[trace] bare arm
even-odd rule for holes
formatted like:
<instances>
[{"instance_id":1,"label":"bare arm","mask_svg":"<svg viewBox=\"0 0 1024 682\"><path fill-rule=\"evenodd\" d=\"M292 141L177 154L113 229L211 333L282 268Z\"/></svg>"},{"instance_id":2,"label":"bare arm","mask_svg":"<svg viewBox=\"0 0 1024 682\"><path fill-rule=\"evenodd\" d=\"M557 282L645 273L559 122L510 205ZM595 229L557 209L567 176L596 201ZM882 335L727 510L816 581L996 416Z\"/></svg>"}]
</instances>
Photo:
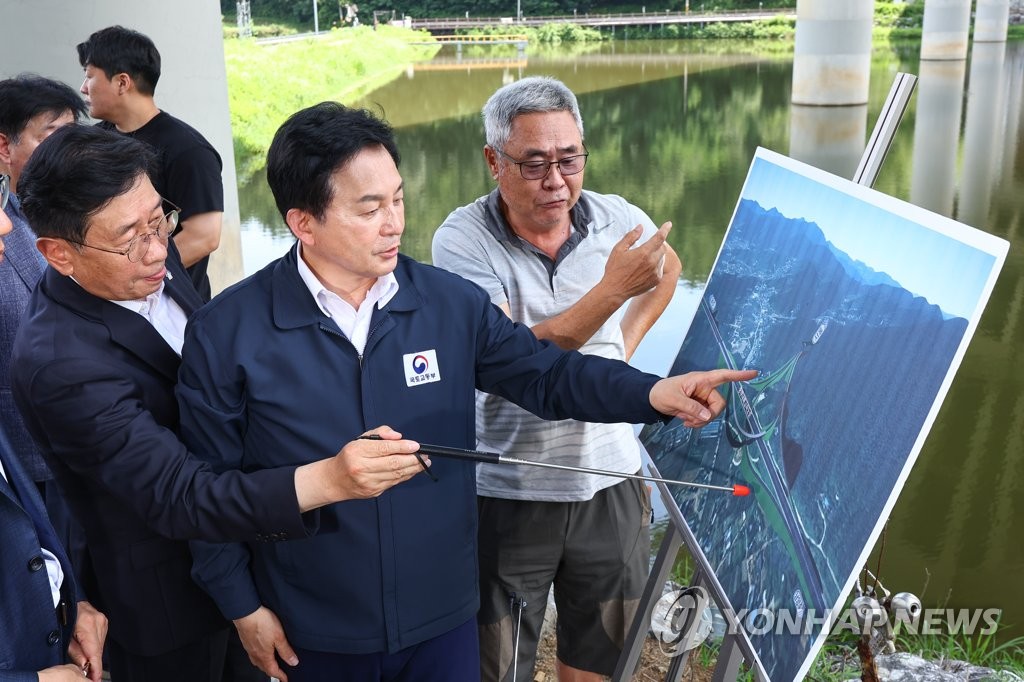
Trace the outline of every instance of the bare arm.
<instances>
[{"instance_id":1,"label":"bare arm","mask_svg":"<svg viewBox=\"0 0 1024 682\"><path fill-rule=\"evenodd\" d=\"M629 361L640 342L664 311L673 297L682 267L681 261L667 242L663 247L665 258L662 278L652 290L633 299L628 308L620 324L624 342L625 361Z\"/></svg>"},{"instance_id":2,"label":"bare arm","mask_svg":"<svg viewBox=\"0 0 1024 682\"><path fill-rule=\"evenodd\" d=\"M210 254L219 247L223 213L218 211L213 211L192 216L183 222L181 231L173 238L185 267L189 267Z\"/></svg>"},{"instance_id":3,"label":"bare arm","mask_svg":"<svg viewBox=\"0 0 1024 682\"><path fill-rule=\"evenodd\" d=\"M564 349L575 350L584 345L609 318L618 309L629 299L644 293L659 284L663 277L660 272L664 244L672 225L667 221L649 240L637 247L632 247L642 234L642 226L638 226L625 235L613 249L606 264L604 276L593 288L571 307L559 314L533 326L532 330L538 338L551 340ZM506 303L503 308L507 314L511 310Z\"/></svg>"}]
</instances>

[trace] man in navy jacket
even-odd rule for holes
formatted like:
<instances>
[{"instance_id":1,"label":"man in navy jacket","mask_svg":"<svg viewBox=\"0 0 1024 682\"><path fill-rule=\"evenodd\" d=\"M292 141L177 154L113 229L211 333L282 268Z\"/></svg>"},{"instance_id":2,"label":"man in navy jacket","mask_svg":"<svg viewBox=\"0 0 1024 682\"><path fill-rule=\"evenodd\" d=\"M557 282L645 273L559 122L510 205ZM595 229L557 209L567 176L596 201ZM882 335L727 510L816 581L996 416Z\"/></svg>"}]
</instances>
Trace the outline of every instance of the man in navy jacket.
<instances>
[{"instance_id":1,"label":"man in navy jacket","mask_svg":"<svg viewBox=\"0 0 1024 682\"><path fill-rule=\"evenodd\" d=\"M67 126L39 145L23 171L19 187L24 211L38 238L37 244L49 264L29 303L15 342L12 364L14 398L32 436L45 457L87 538L89 564L81 568L91 599L111 620L107 651L113 678L119 682L219 682L230 627L207 595L191 579L192 558L186 541L171 538L244 539L261 545L307 535L316 529L319 516L302 512L350 496L353 485L374 494L411 476L420 467L413 456L364 440L322 453L310 465L217 475L193 458L178 440L178 410L174 392L186 319L201 303L168 237L177 220L176 208L163 201L150 183L154 153L138 141L93 127Z\"/></svg>"},{"instance_id":2,"label":"man in navy jacket","mask_svg":"<svg viewBox=\"0 0 1024 682\"><path fill-rule=\"evenodd\" d=\"M672 414L695 426L706 423L725 405L714 387L724 382L752 378L754 373L721 370L660 380L617 361L563 351L512 322L479 288L460 277L398 255L404 220L404 188L397 167L399 155L389 126L368 113L326 102L294 114L277 133L268 153L268 180L280 212L299 242L288 254L219 296L191 319L184 347L178 387L183 439L209 459L215 470L254 470L312 462L328 443L343 442L375 428L387 447L424 442L466 448L475 447L475 389L496 393L545 418L616 422L650 422ZM266 672L284 680L361 681L393 679L446 682L478 679L475 474L471 463L434 459L430 468L436 481L423 474L372 497L363 495L322 510L319 536L282 545L193 545L196 577L227 617L233 619L250 656ZM280 666L274 652L285 658L298 658L298 666Z\"/></svg>"},{"instance_id":3,"label":"man in navy jacket","mask_svg":"<svg viewBox=\"0 0 1024 682\"><path fill-rule=\"evenodd\" d=\"M102 672L102 652L107 626L105 617L85 601L80 601L70 562L48 517L38 490L0 427L0 596L0 682L69 682L82 679L84 673L94 682L99 682ZM8 197L7 178L0 176L0 263L4 257L3 236L11 232L12 223L3 211ZM75 662L66 665L66 657Z\"/></svg>"}]
</instances>

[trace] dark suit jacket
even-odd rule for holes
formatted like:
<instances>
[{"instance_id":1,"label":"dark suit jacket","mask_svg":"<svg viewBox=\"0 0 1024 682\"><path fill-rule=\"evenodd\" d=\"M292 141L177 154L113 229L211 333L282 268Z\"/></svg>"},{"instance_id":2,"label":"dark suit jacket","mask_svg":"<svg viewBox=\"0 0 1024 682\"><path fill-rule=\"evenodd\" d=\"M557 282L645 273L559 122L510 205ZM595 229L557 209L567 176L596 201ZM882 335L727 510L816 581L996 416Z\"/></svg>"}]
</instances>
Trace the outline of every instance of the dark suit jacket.
<instances>
[{"instance_id":1,"label":"dark suit jacket","mask_svg":"<svg viewBox=\"0 0 1024 682\"><path fill-rule=\"evenodd\" d=\"M294 496L294 468L218 478L190 455L177 439L178 411L174 391L180 359L144 317L95 296L50 268L34 292L16 340L12 368L14 396L28 428L49 463L88 540L91 568L89 598L109 619L109 636L134 654L155 655L171 651L227 625L207 595L190 579L192 559L186 542L161 536L246 539L254 542L305 536L309 533ZM165 290L190 315L201 303L171 246ZM312 525L318 516L306 515Z\"/></svg>"},{"instance_id":2,"label":"dark suit jacket","mask_svg":"<svg viewBox=\"0 0 1024 682\"><path fill-rule=\"evenodd\" d=\"M74 617L75 586L70 564L46 516L42 501L34 484L12 451L9 442L0 429L0 460L7 478L0 477L0 603L0 682L36 682L36 671L63 663ZM54 608L46 569L42 559L40 547L45 547L59 559L65 576L61 594L71 609L67 625L59 623Z\"/></svg>"},{"instance_id":3,"label":"dark suit jacket","mask_svg":"<svg viewBox=\"0 0 1024 682\"><path fill-rule=\"evenodd\" d=\"M0 424L5 430L14 455L18 457L33 481L42 481L50 479L52 475L31 439L14 404L11 392L10 369L10 356L18 327L32 291L45 269L45 262L35 245L35 238L21 212L17 197L12 195L6 211L14 225L13 230L3 238L6 249L0 265Z\"/></svg>"}]
</instances>

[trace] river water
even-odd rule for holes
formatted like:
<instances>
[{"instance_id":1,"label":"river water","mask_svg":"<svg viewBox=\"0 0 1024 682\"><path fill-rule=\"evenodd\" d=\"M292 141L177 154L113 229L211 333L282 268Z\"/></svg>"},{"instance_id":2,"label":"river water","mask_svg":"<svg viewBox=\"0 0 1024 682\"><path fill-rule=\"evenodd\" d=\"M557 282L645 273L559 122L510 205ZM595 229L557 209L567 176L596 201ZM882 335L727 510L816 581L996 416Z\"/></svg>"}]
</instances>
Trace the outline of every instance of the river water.
<instances>
[{"instance_id":1,"label":"river water","mask_svg":"<svg viewBox=\"0 0 1024 682\"><path fill-rule=\"evenodd\" d=\"M815 108L791 106L792 51L718 42L618 41L601 45L515 53L515 48L477 48L458 56L447 48L429 63L412 66L358 104L380 109L397 129L407 198L403 252L429 263L431 234L451 209L490 191L492 183L483 161L480 107L497 87L529 74L558 76L578 94L590 156L584 185L593 190L620 194L647 210L655 222L674 221L670 242L684 262L684 276L671 307L637 352L636 365L663 373L673 359L717 253L756 146L766 147L849 178L852 174L896 72L919 75L918 88L875 185L876 189L1008 239L1013 247L959 373L870 562L888 589L918 593L926 607L1002 608L1005 638L1024 635L1024 499L1016 488L1024 486L1024 365L1014 360L1024 337L1024 281L1021 277L1024 206L1024 43L976 44L966 62L918 62L918 45L877 45L873 56L869 104L861 107ZM240 190L244 266L250 274L292 244L260 173ZM872 471L863 471L849 486L873 486Z\"/></svg>"}]
</instances>

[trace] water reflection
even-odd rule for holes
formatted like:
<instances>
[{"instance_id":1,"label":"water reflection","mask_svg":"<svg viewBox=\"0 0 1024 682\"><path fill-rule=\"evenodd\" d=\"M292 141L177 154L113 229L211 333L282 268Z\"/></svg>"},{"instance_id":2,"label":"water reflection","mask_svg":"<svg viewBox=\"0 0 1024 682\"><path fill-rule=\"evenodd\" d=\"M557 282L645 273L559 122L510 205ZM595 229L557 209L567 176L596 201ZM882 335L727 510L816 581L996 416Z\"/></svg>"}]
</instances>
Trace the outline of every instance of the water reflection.
<instances>
[{"instance_id":1,"label":"water reflection","mask_svg":"<svg viewBox=\"0 0 1024 682\"><path fill-rule=\"evenodd\" d=\"M669 240L683 259L690 300L710 271L756 146L791 154L849 178L897 70L920 74L919 86L875 184L881 191L991 231L1014 242L1001 278L931 434L891 516L881 568L887 587L924 592L925 605L971 606L1005 608L1004 620L1024 630L1024 584L1004 578L1024 571L1024 545L1019 540L1024 498L1013 493L1024 485L1024 369L1014 356L1024 342L1024 264L1017 244L1024 216L1024 156L1021 152L1024 43L975 46L969 63L920 63L918 44L874 50L867 107L802 109L791 106L792 56L737 46L653 41L607 44L572 53L531 54L525 66L510 48L507 61L480 68L448 63L444 69L410 69L359 104L381 107L397 128L407 191L407 227L402 250L418 259L429 260L431 235L450 210L489 191L492 183L482 159L483 133L478 109L501 84L526 75L554 74L578 93L592 153L585 184L593 190L622 194L648 211L656 222L671 219L676 224ZM284 251L291 244L261 174L240 191L247 273ZM683 307L659 322L640 358L657 370L659 353L673 357L691 316ZM872 485L869 472L850 485ZM466 51L464 60L488 57Z\"/></svg>"},{"instance_id":2,"label":"water reflection","mask_svg":"<svg viewBox=\"0 0 1024 682\"><path fill-rule=\"evenodd\" d=\"M913 148L913 173L910 194L911 202L947 217L952 217L955 191L957 151L960 129L966 62L962 60L938 61L922 60L919 67L917 91L917 112Z\"/></svg>"},{"instance_id":3,"label":"water reflection","mask_svg":"<svg viewBox=\"0 0 1024 682\"><path fill-rule=\"evenodd\" d=\"M789 156L843 178L852 178L857 168L865 147L868 107L864 105L857 105L837 107L807 106L793 104L790 114L790 137Z\"/></svg>"},{"instance_id":4,"label":"water reflection","mask_svg":"<svg viewBox=\"0 0 1024 682\"><path fill-rule=\"evenodd\" d=\"M959 194L958 220L967 224L984 228L989 215L991 193L996 169L1001 167L1003 121L1007 113L1003 109L1003 69L1006 43L975 43L972 47L964 132L963 172Z\"/></svg>"}]
</instances>

